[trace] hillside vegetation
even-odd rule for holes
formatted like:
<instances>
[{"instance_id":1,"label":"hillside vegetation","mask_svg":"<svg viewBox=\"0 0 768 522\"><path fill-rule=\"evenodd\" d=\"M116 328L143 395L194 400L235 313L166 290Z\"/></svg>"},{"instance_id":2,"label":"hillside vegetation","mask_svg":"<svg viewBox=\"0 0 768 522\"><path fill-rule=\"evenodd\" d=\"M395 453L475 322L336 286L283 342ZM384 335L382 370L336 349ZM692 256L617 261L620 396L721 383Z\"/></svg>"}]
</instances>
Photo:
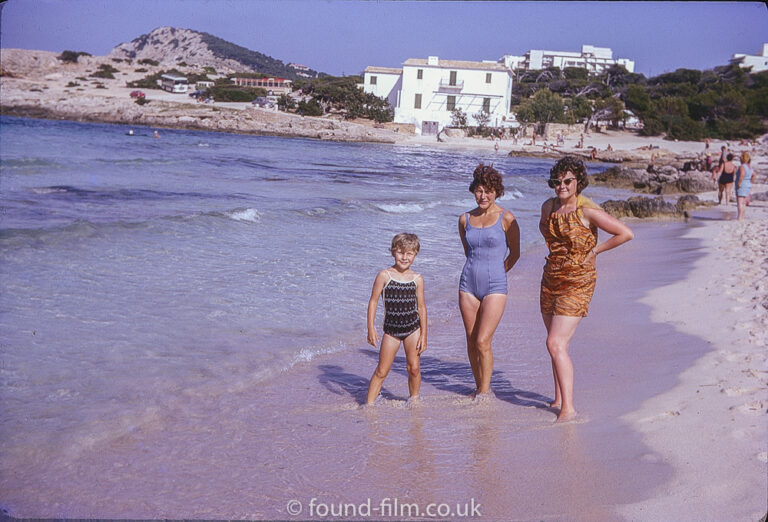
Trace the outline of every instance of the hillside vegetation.
<instances>
[{"instance_id":1,"label":"hillside vegetation","mask_svg":"<svg viewBox=\"0 0 768 522\"><path fill-rule=\"evenodd\" d=\"M647 79L641 74L630 73L621 66L613 66L599 75L589 77L584 69L568 68L561 70L557 68L520 72L514 82L512 109L522 123L568 123L606 121L617 127L629 117L625 110L632 111L643 124L641 134L651 136L665 134L668 139L699 140L706 137L724 139L754 138L766 132L765 122L768 117L768 71L752 74L733 64L705 71L682 69Z\"/></svg>"},{"instance_id":2,"label":"hillside vegetation","mask_svg":"<svg viewBox=\"0 0 768 522\"><path fill-rule=\"evenodd\" d=\"M223 59L230 59L238 62L258 72L277 77L288 78L294 80L298 78L296 70L283 63L282 61L263 54L232 43L207 33L201 33L202 41L206 44L211 52L216 56ZM306 72L312 76L318 76L317 71L310 70Z\"/></svg>"}]
</instances>

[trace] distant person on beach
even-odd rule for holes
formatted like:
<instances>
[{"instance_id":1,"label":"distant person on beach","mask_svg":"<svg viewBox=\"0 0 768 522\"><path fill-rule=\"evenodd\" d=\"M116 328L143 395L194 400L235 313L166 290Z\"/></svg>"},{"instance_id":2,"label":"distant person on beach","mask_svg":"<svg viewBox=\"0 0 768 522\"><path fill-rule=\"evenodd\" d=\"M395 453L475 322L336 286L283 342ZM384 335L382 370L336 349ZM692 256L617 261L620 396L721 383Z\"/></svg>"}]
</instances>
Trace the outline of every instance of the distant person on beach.
<instances>
[{"instance_id":1,"label":"distant person on beach","mask_svg":"<svg viewBox=\"0 0 768 522\"><path fill-rule=\"evenodd\" d=\"M577 148L583 148L584 144L584 134L582 133L581 132L580 137L578 143L576 147Z\"/></svg>"},{"instance_id":2,"label":"distant person on beach","mask_svg":"<svg viewBox=\"0 0 768 522\"><path fill-rule=\"evenodd\" d=\"M573 402L573 366L568 352L569 344L582 317L586 317L596 282L596 258L598 254L614 248L632 239L634 234L625 224L608 214L581 193L588 184L586 168L582 160L572 156L566 156L558 161L550 171L549 186L555 190L555 197L546 200L542 206L539 227L549 249L541 283L540 304L542 316L547 332L546 344L552 363L555 388L555 397L550 406L558 411L557 421L565 421L573 418L576 414ZM612 237L598 245L598 229L608 232Z\"/></svg>"},{"instance_id":3,"label":"distant person on beach","mask_svg":"<svg viewBox=\"0 0 768 522\"><path fill-rule=\"evenodd\" d=\"M722 203L723 193L725 193L725 204L728 205L730 201L731 188L733 187L735 174L737 169L733 162L734 154L728 153L725 159L725 162L718 166L712 173L711 180L714 180L719 174L718 181L718 205Z\"/></svg>"},{"instance_id":4,"label":"distant person on beach","mask_svg":"<svg viewBox=\"0 0 768 522\"><path fill-rule=\"evenodd\" d=\"M741 164L738 170L735 181L735 186L737 202L737 219L742 220L745 216L745 207L747 206L751 188L751 184L755 181L756 176L751 165L751 157L749 153L745 151L740 155Z\"/></svg>"},{"instance_id":5,"label":"distant person on beach","mask_svg":"<svg viewBox=\"0 0 768 522\"><path fill-rule=\"evenodd\" d=\"M718 162L717 168L721 167L725 162L726 160L727 154L727 150L728 150L726 146L722 146L721 149L721 153Z\"/></svg>"},{"instance_id":6,"label":"distant person on beach","mask_svg":"<svg viewBox=\"0 0 768 522\"><path fill-rule=\"evenodd\" d=\"M476 387L471 397L490 396L490 384L493 368L492 338L504 312L507 296L507 281L506 274L515 264L520 256L520 230L514 215L497 204L496 200L504 194L501 174L494 167L481 164L473 172L473 180L468 189L473 193L477 204L476 208L460 216L458 228L466 259L461 275L459 289L459 305L465 329L468 356Z\"/></svg>"},{"instance_id":7,"label":"distant person on beach","mask_svg":"<svg viewBox=\"0 0 768 522\"><path fill-rule=\"evenodd\" d=\"M374 324L379 297L383 296L385 315L378 364L371 378L367 395L366 404L374 403L380 392L384 380L388 374L401 343L404 347L407 365L410 400L417 400L421 384L420 363L420 354L427 349L427 314L424 296L424 284L422 276L411 270L411 266L420 249L420 243L417 235L406 233L399 233L392 239L390 252L394 258L394 264L390 267L380 271L375 278L369 302L367 315L368 343L375 347L380 342Z\"/></svg>"}]
</instances>

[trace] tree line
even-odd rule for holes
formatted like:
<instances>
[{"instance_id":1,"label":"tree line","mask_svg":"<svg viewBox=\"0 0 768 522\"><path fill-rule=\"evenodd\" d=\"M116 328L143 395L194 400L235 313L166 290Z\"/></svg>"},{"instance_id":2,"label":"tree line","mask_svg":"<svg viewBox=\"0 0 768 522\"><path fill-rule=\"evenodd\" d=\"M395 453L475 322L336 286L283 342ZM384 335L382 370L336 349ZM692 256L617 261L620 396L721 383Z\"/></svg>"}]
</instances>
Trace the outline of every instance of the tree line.
<instances>
[{"instance_id":1,"label":"tree line","mask_svg":"<svg viewBox=\"0 0 768 522\"><path fill-rule=\"evenodd\" d=\"M724 139L752 139L766 132L765 120L768 116L768 71L753 74L734 63L704 71L683 68L650 78L643 75L629 72L622 66L614 65L597 75L589 76L584 68L554 68L517 72L513 87L511 109L521 123L584 123L586 127L598 121L606 121L617 128L629 118L628 110L642 122L641 134L648 136L666 135L667 139L700 140L706 137Z\"/></svg>"}]
</instances>

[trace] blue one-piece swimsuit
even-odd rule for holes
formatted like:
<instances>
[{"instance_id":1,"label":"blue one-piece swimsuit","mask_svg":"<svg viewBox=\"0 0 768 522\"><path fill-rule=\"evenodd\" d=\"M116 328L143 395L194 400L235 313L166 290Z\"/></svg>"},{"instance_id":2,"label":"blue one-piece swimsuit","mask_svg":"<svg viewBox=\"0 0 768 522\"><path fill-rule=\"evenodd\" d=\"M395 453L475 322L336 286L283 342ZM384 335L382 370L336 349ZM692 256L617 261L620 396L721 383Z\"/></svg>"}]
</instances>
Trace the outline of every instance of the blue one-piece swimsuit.
<instances>
[{"instance_id":1,"label":"blue one-piece swimsuit","mask_svg":"<svg viewBox=\"0 0 768 522\"><path fill-rule=\"evenodd\" d=\"M480 228L471 226L468 212L465 219L465 238L467 245L467 259L461 275L459 290L470 293L480 300L490 294L507 294L507 281L504 263L508 250L505 232L502 225L504 211L502 211L496 223L488 227Z\"/></svg>"}]
</instances>

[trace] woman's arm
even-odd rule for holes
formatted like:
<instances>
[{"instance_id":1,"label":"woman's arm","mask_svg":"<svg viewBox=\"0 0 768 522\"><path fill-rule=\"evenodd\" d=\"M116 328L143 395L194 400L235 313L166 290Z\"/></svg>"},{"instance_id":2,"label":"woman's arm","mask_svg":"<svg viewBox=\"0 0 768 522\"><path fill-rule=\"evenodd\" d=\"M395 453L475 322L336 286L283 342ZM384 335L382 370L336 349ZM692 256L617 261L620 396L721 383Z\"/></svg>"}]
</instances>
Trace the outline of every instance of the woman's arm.
<instances>
[{"instance_id":1,"label":"woman's arm","mask_svg":"<svg viewBox=\"0 0 768 522\"><path fill-rule=\"evenodd\" d=\"M634 234L629 227L603 210L594 208L582 207L583 214L589 222L591 226L594 226L612 235L609 239L602 243L595 246L587 259L591 257L593 262L596 255L619 246L624 243L634 238Z\"/></svg>"},{"instance_id":2,"label":"woman's arm","mask_svg":"<svg viewBox=\"0 0 768 522\"><path fill-rule=\"evenodd\" d=\"M541 208L541 212L539 224L539 230L542 236L546 237L547 224L547 220L551 211L553 204L552 199L548 199L542 204Z\"/></svg>"},{"instance_id":3,"label":"woman's arm","mask_svg":"<svg viewBox=\"0 0 768 522\"><path fill-rule=\"evenodd\" d=\"M716 167L712 170L711 180L715 180L716 177L723 171L725 163L722 163Z\"/></svg>"},{"instance_id":4,"label":"woman's arm","mask_svg":"<svg viewBox=\"0 0 768 522\"><path fill-rule=\"evenodd\" d=\"M519 259L520 255L520 234L519 225L511 211L506 211L502 217L503 221L502 224L505 231L506 241L509 253L504 262L504 266L505 272L510 270L516 263Z\"/></svg>"},{"instance_id":5,"label":"woman's arm","mask_svg":"<svg viewBox=\"0 0 768 522\"><path fill-rule=\"evenodd\" d=\"M369 299L367 315L367 339L368 343L375 347L378 344L379 338L374 325L378 302L379 298L388 279L386 270L382 270L377 275L373 285L370 299Z\"/></svg>"},{"instance_id":6,"label":"woman's arm","mask_svg":"<svg viewBox=\"0 0 768 522\"><path fill-rule=\"evenodd\" d=\"M735 182L735 187L738 191L738 189L742 183L746 173L746 170L743 165L741 165L738 170L738 171Z\"/></svg>"},{"instance_id":7,"label":"woman's arm","mask_svg":"<svg viewBox=\"0 0 768 522\"><path fill-rule=\"evenodd\" d=\"M423 277L419 274L417 282L417 305L420 322L420 337L417 346L417 353L421 354L423 352L427 349L427 312L424 295L424 286Z\"/></svg>"},{"instance_id":8,"label":"woman's arm","mask_svg":"<svg viewBox=\"0 0 768 522\"><path fill-rule=\"evenodd\" d=\"M459 223L458 225L459 229L459 233L463 247L465 256L466 258L468 254L468 249L465 236L466 226L466 214L462 213L459 219Z\"/></svg>"}]
</instances>

